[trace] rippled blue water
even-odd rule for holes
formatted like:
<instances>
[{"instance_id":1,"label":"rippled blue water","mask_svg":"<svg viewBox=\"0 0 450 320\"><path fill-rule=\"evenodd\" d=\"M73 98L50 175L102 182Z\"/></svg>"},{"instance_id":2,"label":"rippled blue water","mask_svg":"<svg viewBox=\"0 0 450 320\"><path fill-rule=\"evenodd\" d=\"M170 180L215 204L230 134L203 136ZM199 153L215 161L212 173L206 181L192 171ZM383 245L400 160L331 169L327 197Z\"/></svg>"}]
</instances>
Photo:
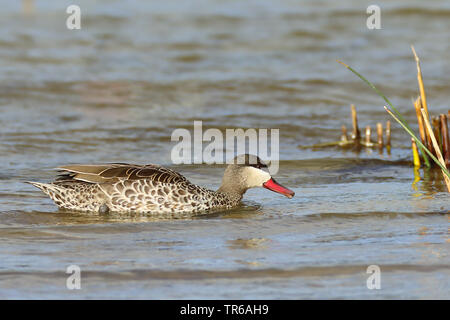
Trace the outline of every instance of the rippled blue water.
<instances>
[{"instance_id":1,"label":"rippled blue water","mask_svg":"<svg viewBox=\"0 0 450 320\"><path fill-rule=\"evenodd\" d=\"M356 104L361 128L388 120L381 98L334 60L339 59L355 67L383 90L414 125L415 113L410 99L417 97L416 68L410 48L412 43L420 56L430 109L433 114L448 112L450 6L446 1L380 1L382 30L367 30L366 25L368 1L163 1L77 1L82 11L82 29L69 31L65 27L67 1L35 1L33 13L23 12L21 1L2 3L0 44L0 298L167 298L280 299L322 298L367 299L392 298L449 298L448 195L437 171L413 173L408 137L393 123L393 153L364 150L356 153L335 148L315 150L298 147L339 139L341 124L351 127L349 104ZM173 220L131 216L103 216L60 212L42 193L23 182L28 180L49 181L54 175L53 168L63 164L112 162L157 163L173 167L196 183L217 189L224 167L200 165L172 166L170 134L177 128L193 129L193 120L202 120L205 128L280 128L280 169L276 179L297 193L291 200L265 190L249 190L242 207L228 212ZM67 290L65 268L75 263L82 271L81 290ZM368 290L366 268L373 264L381 266L381 290Z\"/></svg>"}]
</instances>

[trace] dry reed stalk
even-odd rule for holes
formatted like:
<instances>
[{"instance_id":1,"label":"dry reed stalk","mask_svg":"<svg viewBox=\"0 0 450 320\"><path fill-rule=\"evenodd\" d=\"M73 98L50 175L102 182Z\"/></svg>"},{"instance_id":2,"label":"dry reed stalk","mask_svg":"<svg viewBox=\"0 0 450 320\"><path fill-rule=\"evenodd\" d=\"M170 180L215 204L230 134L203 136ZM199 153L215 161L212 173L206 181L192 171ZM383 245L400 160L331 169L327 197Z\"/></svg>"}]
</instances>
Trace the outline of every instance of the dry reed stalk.
<instances>
[{"instance_id":1,"label":"dry reed stalk","mask_svg":"<svg viewBox=\"0 0 450 320\"><path fill-rule=\"evenodd\" d=\"M417 69L417 75L419 86L421 100L423 109L424 109L427 118L429 115L427 104L426 97L423 80L420 64L420 61L418 56L414 48L414 46L411 46L415 58Z\"/></svg>"},{"instance_id":2,"label":"dry reed stalk","mask_svg":"<svg viewBox=\"0 0 450 320\"><path fill-rule=\"evenodd\" d=\"M377 140L379 148L383 148L384 143L383 140L383 130L382 123L377 123Z\"/></svg>"},{"instance_id":3,"label":"dry reed stalk","mask_svg":"<svg viewBox=\"0 0 450 320\"><path fill-rule=\"evenodd\" d=\"M386 123L386 146L389 147L391 146L391 123L389 119Z\"/></svg>"},{"instance_id":4,"label":"dry reed stalk","mask_svg":"<svg viewBox=\"0 0 450 320\"><path fill-rule=\"evenodd\" d=\"M345 125L342 125L341 130L342 130L341 141L344 142L348 142L347 129Z\"/></svg>"},{"instance_id":5,"label":"dry reed stalk","mask_svg":"<svg viewBox=\"0 0 450 320\"><path fill-rule=\"evenodd\" d=\"M424 118L424 122L427 130L430 134L433 145L436 152L437 157L440 163L445 167L445 160L444 160L440 149L433 132L429 121L426 115L425 109L421 109L422 114ZM445 173L443 169L442 172L447 188L448 192L450 192L450 179Z\"/></svg>"},{"instance_id":6,"label":"dry reed stalk","mask_svg":"<svg viewBox=\"0 0 450 320\"><path fill-rule=\"evenodd\" d=\"M414 48L414 46L410 46L413 52L416 63L417 69L417 76L419 87L420 94L419 99L420 97L421 108L423 108L426 114L422 117L426 117L429 122L429 115L426 97L421 69L420 62L419 58ZM426 145L428 149L434 153L432 145L431 137L427 130L425 130L427 141Z\"/></svg>"},{"instance_id":7,"label":"dry reed stalk","mask_svg":"<svg viewBox=\"0 0 450 320\"><path fill-rule=\"evenodd\" d=\"M360 143L360 139L361 137L359 127L358 128L357 114L355 106L353 104L351 105L352 121L353 128L352 135L352 141L353 139L355 144L357 147Z\"/></svg>"},{"instance_id":8,"label":"dry reed stalk","mask_svg":"<svg viewBox=\"0 0 450 320\"><path fill-rule=\"evenodd\" d=\"M440 117L440 121L442 140L442 146L443 154L446 165L447 169L448 168L450 167L450 142L448 128L447 116L444 114L440 114L439 119Z\"/></svg>"},{"instance_id":9,"label":"dry reed stalk","mask_svg":"<svg viewBox=\"0 0 450 320\"><path fill-rule=\"evenodd\" d=\"M420 95L414 102L414 106L416 111L417 121L418 119L419 131L421 140L424 145L428 147L427 145L427 141L428 141L426 138L425 130L423 122L423 117L421 111L420 112L421 106L421 102Z\"/></svg>"},{"instance_id":10,"label":"dry reed stalk","mask_svg":"<svg viewBox=\"0 0 450 320\"><path fill-rule=\"evenodd\" d=\"M412 148L413 156L413 161L414 167L420 167L421 163L420 164L420 159L417 145L414 139L412 137L411 139Z\"/></svg>"},{"instance_id":11,"label":"dry reed stalk","mask_svg":"<svg viewBox=\"0 0 450 320\"><path fill-rule=\"evenodd\" d=\"M369 147L373 146L373 144L371 140L371 127L369 126L367 126L365 130L365 141L364 145L367 147Z\"/></svg>"},{"instance_id":12,"label":"dry reed stalk","mask_svg":"<svg viewBox=\"0 0 450 320\"><path fill-rule=\"evenodd\" d=\"M433 132L436 138L440 149L442 154L444 155L444 153L442 151L442 137L440 127L440 122L439 117L432 116L432 124Z\"/></svg>"}]
</instances>

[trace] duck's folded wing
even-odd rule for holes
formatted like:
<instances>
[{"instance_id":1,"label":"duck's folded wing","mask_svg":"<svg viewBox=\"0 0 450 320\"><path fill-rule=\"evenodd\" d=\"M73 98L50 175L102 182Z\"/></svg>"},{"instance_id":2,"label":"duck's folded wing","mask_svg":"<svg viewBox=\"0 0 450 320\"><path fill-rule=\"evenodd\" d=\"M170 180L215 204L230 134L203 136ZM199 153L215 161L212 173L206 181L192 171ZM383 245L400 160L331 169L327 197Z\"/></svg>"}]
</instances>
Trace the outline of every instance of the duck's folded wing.
<instances>
[{"instance_id":1,"label":"duck's folded wing","mask_svg":"<svg viewBox=\"0 0 450 320\"><path fill-rule=\"evenodd\" d=\"M173 170L152 164L144 165L139 165L119 163L114 163L112 164L88 165L69 165L56 168L56 169L61 171L62 173L57 180L76 180L94 183L112 183L123 180L135 180L144 179L167 183L172 183L187 182L186 178Z\"/></svg>"}]
</instances>

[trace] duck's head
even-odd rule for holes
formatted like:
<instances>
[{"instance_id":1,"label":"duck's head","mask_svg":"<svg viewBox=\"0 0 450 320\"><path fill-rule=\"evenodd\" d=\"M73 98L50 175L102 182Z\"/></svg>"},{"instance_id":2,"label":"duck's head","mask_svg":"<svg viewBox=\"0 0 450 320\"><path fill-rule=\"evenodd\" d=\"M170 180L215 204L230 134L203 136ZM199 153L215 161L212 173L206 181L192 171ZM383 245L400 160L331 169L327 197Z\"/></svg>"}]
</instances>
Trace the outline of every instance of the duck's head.
<instances>
[{"instance_id":1,"label":"duck's head","mask_svg":"<svg viewBox=\"0 0 450 320\"><path fill-rule=\"evenodd\" d=\"M281 194L291 199L295 194L292 190L286 188L274 180L267 171L267 166L259 157L248 154L243 154L234 158L232 163L227 166L223 177L222 184L218 191L220 192L235 193L243 195L249 188L262 187Z\"/></svg>"}]
</instances>

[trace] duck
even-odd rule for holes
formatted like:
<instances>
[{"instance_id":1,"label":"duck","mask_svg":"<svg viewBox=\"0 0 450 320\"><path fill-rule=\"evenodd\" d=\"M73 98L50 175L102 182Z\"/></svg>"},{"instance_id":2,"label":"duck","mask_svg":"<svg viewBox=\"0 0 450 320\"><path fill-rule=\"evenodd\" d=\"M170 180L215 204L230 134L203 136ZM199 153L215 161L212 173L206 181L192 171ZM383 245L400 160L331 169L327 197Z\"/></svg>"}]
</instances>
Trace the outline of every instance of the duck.
<instances>
[{"instance_id":1,"label":"duck","mask_svg":"<svg viewBox=\"0 0 450 320\"><path fill-rule=\"evenodd\" d=\"M142 165L122 163L96 164L77 164L58 167L59 175L52 183L26 182L42 190L60 209L72 211L107 213L112 212L125 213L168 214L195 213L230 209L239 206L246 191L251 188L262 187L291 198L295 195L293 191L276 182L266 170L267 166L259 157L247 153L236 157L226 167L221 184L217 191L210 190L192 183L185 177L174 170L155 164Z\"/></svg>"}]
</instances>

